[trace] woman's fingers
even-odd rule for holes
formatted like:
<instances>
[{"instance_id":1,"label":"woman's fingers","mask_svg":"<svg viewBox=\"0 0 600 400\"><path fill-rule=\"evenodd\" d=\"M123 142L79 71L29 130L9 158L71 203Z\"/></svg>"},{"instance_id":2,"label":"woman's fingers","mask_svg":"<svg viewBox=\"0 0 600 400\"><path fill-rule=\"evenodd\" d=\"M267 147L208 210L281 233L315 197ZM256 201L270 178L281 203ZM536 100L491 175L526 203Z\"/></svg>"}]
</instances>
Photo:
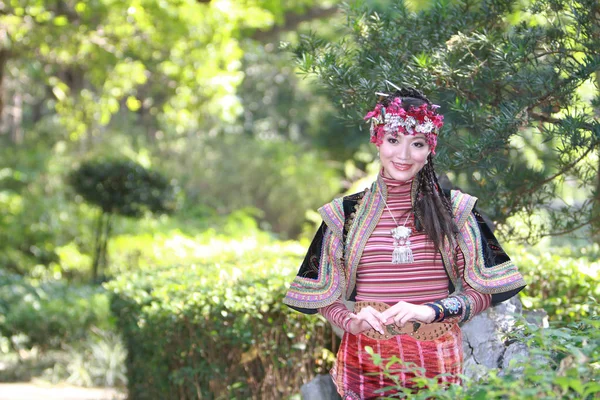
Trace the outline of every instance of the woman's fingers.
<instances>
[{"instance_id":1,"label":"woman's fingers","mask_svg":"<svg viewBox=\"0 0 600 400\"><path fill-rule=\"evenodd\" d=\"M400 302L381 313L383 318L384 318L385 324L390 324L396 322L396 316L403 315L409 310L410 304L402 301Z\"/></svg>"},{"instance_id":2,"label":"woman's fingers","mask_svg":"<svg viewBox=\"0 0 600 400\"><path fill-rule=\"evenodd\" d=\"M403 326L410 321L415 321L425 323L430 323L435 315L431 308L427 306L414 304L401 301L400 302L384 311L381 316L385 318L384 324L387 325L394 323L399 326Z\"/></svg>"},{"instance_id":3,"label":"woman's fingers","mask_svg":"<svg viewBox=\"0 0 600 400\"><path fill-rule=\"evenodd\" d=\"M354 334L358 334L366 330L373 328L379 333L384 334L386 330L386 325L394 324L402 329L408 322L412 321L428 323L432 320L431 315L433 311L427 306L417 305L402 301L382 312L380 312L371 307L364 307L354 318L358 323L352 329Z\"/></svg>"},{"instance_id":4,"label":"woman's fingers","mask_svg":"<svg viewBox=\"0 0 600 400\"><path fill-rule=\"evenodd\" d=\"M404 315L399 319L398 324L400 327L404 327L405 324L410 321L415 319L415 317L414 313L408 313Z\"/></svg>"},{"instance_id":5,"label":"woman's fingers","mask_svg":"<svg viewBox=\"0 0 600 400\"><path fill-rule=\"evenodd\" d=\"M371 315L367 317L366 321L377 331L381 334L384 334L383 324L376 318L372 315Z\"/></svg>"},{"instance_id":6,"label":"woman's fingers","mask_svg":"<svg viewBox=\"0 0 600 400\"><path fill-rule=\"evenodd\" d=\"M384 324L385 320L384 320L379 312L371 307L366 307L360 311L357 315L358 318L366 322L373 328L377 331L382 334L384 333Z\"/></svg>"},{"instance_id":7,"label":"woman's fingers","mask_svg":"<svg viewBox=\"0 0 600 400\"><path fill-rule=\"evenodd\" d=\"M398 314L393 318L394 323L401 328L404 327L405 323L412 319L414 315L410 312L402 312Z\"/></svg>"}]
</instances>

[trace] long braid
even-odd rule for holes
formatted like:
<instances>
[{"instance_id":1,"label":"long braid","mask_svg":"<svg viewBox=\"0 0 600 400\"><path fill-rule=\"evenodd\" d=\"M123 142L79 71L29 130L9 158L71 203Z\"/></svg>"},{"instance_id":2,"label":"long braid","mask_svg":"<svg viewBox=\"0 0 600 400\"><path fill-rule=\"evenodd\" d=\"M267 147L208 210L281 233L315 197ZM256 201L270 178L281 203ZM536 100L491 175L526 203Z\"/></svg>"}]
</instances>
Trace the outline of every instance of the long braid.
<instances>
[{"instance_id":1,"label":"long braid","mask_svg":"<svg viewBox=\"0 0 600 400\"><path fill-rule=\"evenodd\" d=\"M450 246L450 259L455 272L458 277L457 266L456 235L458 232L458 228L454 220L451 202L442 190L434 170L433 161L431 155L428 158L428 162L417 175L417 186L415 206L415 212L417 216L417 221L423 223L424 227L419 224L416 229L423 228L438 249L443 249L443 245L446 241Z\"/></svg>"}]
</instances>

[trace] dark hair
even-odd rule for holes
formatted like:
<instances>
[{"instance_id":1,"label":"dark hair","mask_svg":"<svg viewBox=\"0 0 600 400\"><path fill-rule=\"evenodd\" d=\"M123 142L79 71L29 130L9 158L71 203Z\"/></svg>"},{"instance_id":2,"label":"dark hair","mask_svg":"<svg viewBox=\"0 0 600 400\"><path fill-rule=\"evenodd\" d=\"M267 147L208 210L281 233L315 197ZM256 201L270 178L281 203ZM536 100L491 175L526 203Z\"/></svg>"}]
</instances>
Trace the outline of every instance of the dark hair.
<instances>
[{"instance_id":1,"label":"dark hair","mask_svg":"<svg viewBox=\"0 0 600 400\"><path fill-rule=\"evenodd\" d=\"M415 181L417 185L416 194L416 200L414 205L416 217L415 221L417 230L423 230L433 242L437 248L443 248L443 243L447 240L451 247L452 262L455 263L456 255L455 248L456 244L455 235L459 232L453 217L452 206L450 200L443 192L434 170L432 154L429 154L426 165L416 174ZM414 88L403 88L390 94L379 102L387 107L395 98L401 97L403 109L408 110L411 106L418 107L425 103L432 104L422 92Z\"/></svg>"}]
</instances>

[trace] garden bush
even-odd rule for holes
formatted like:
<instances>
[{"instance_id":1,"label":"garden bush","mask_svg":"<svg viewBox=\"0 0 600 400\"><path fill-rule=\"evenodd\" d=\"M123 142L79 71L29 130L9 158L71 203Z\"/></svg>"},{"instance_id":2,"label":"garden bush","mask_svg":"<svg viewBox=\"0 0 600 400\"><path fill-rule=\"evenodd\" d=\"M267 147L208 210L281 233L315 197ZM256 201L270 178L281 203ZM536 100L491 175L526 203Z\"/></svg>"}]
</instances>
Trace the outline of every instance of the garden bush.
<instances>
[{"instance_id":1,"label":"garden bush","mask_svg":"<svg viewBox=\"0 0 600 400\"><path fill-rule=\"evenodd\" d=\"M304 248L296 243L271 242L263 243L250 240L212 241L205 261L194 264L157 268L143 268L135 272L123 274L105 285L114 293L112 306L128 350L127 366L129 398L138 400L153 399L188 399L205 398L212 399L283 398L297 392L300 386L319 372L326 372L330 365L331 331L329 325L320 317L310 317L291 311L281 301L289 281L301 259Z\"/></svg>"},{"instance_id":2,"label":"garden bush","mask_svg":"<svg viewBox=\"0 0 600 400\"><path fill-rule=\"evenodd\" d=\"M558 321L564 324L590 315L590 306L589 297L600 299L600 287L597 283L600 279L600 260L593 255L598 253L598 244L579 249L578 253L573 253L570 247L554 247L538 246L534 247L516 246L508 246L507 250L524 275L528 285L521 293L521 299L525 308L532 309L544 309L552 320Z\"/></svg>"},{"instance_id":3,"label":"garden bush","mask_svg":"<svg viewBox=\"0 0 600 400\"><path fill-rule=\"evenodd\" d=\"M19 336L25 337L25 340L19 340L20 345L27 349L37 346L41 351L63 348L65 344L83 340L91 327L97 327L103 329L114 329L114 319L110 313L109 304L109 296L102 287L68 285L65 281L51 281L38 284L29 282L26 278L20 276L6 274L0 270L0 335L10 339Z\"/></svg>"}]
</instances>

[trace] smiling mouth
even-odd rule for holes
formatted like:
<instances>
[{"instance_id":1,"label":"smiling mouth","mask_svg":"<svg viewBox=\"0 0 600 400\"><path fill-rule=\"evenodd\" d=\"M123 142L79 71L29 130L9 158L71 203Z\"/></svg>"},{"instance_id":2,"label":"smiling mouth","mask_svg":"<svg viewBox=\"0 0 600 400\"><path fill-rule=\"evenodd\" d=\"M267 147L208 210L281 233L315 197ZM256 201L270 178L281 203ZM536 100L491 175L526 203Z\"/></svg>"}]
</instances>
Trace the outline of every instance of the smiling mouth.
<instances>
[{"instance_id":1,"label":"smiling mouth","mask_svg":"<svg viewBox=\"0 0 600 400\"><path fill-rule=\"evenodd\" d=\"M409 170L411 168L411 164L403 164L393 163L394 167L399 170L404 171Z\"/></svg>"}]
</instances>

